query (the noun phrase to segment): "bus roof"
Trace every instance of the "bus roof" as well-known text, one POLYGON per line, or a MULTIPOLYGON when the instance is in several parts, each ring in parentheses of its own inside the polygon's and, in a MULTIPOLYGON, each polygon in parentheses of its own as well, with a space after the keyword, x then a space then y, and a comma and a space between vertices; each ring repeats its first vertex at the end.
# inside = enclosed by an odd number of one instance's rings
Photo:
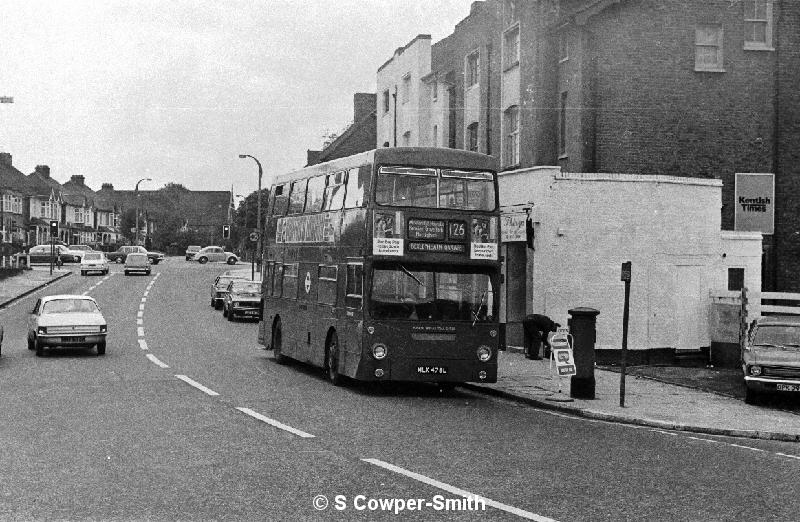
POLYGON ((494 157, 479 153, 457 149, 445 148, 415 147, 394 147, 376 149, 351 156, 332 160, 328 162, 317 164, 285 174, 276 177, 275 184, 280 185, 289 181, 342 170, 357 167, 368 163, 417 166, 435 166, 449 168, 466 168, 493 171, 497 171, 497 161, 494 157))

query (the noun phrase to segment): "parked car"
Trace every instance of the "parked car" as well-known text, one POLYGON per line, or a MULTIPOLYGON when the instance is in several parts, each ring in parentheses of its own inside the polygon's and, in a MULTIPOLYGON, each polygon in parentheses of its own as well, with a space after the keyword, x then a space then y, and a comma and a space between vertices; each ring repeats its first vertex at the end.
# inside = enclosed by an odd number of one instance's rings
POLYGON ((202 247, 198 245, 191 245, 186 248, 185 255, 186 261, 191 261, 194 257, 196 253, 202 249, 202 247))
POLYGON ((47 244, 32 246, 27 254, 30 256, 30 263, 49 263, 52 261, 58 263, 58 260, 63 263, 81 262, 81 254, 74 252, 67 247, 63 245, 56 244, 52 246, 52 250, 53 254, 51 254, 51 245, 47 244))
POLYGON ((131 253, 145 253, 152 264, 157 264, 165 259, 165 254, 157 251, 149 251, 142 246, 135 246, 122 246, 116 251, 107 253, 106 256, 110 261, 119 264, 121 264, 125 262, 127 256, 131 253))
POLYGON ((204 264, 208 262, 225 262, 231 265, 236 264, 239 260, 238 256, 231 252, 225 250, 218 246, 208 246, 201 249, 194 255, 194 259, 198 261, 200 264, 204 264))
POLYGON ((223 316, 228 318, 229 321, 234 321, 237 316, 247 318, 260 319, 261 309, 261 285, 260 281, 245 280, 232 280, 227 287, 223 302, 223 316))
POLYGON ((43 356, 45 348, 60 347, 96 347, 98 355, 103 355, 106 351, 107 323, 96 302, 92 297, 83 295, 52 295, 38 299, 29 317, 27 338, 28 350, 35 350, 37 356, 43 356))
POLYGON ((217 309, 222 307, 229 283, 234 280, 250 280, 249 274, 242 273, 233 273, 227 272, 217 276, 212 284, 211 291, 211 306, 217 309))
POLYGON ((99 272, 104 275, 109 274, 109 265, 105 255, 101 252, 93 252, 86 252, 81 262, 81 275, 86 275, 90 272, 99 272))
POLYGON ((794 316, 762 317, 752 322, 742 352, 742 365, 746 389, 746 402, 750 404, 758 403, 762 395, 786 392, 800 395, 800 317, 794 316))
POLYGON ((71 250, 78 252, 90 252, 95 250, 91 247, 92 246, 87 245, 70 245, 67 247, 71 250))
POLYGON ((151 264, 147 254, 138 252, 137 252, 127 254, 124 264, 124 274, 127 275, 131 273, 143 273, 146 275, 151 275, 151 264))

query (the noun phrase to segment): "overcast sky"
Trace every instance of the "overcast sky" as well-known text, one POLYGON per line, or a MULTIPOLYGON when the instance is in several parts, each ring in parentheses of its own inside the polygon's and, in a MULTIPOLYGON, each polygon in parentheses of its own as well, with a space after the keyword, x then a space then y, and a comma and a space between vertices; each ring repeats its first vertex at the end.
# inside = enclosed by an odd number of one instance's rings
POLYGON ((376 69, 417 34, 429 33, 435 42, 452 33, 454 25, 469 14, 471 0, 221 0, 217 1, 113 0, 4 0, 0 14, 0 96, 13 96, 14 104, 0 104, 0 151, 12 153, 14 166, 27 175, 39 164, 50 165, 52 177, 63 183, 76 174, 84 175, 88 186, 97 191, 104 182, 113 183, 116 189, 132 189, 139 178, 149 177, 154 181, 141 183, 140 189, 156 189, 171 181, 193 190, 230 190, 242 195, 257 190, 257 166, 251 159, 238 159, 240 152, 258 157, 264 167, 264 187, 278 174, 304 166, 307 149, 320 149, 325 131, 341 131, 352 119, 354 92, 375 92, 376 69))

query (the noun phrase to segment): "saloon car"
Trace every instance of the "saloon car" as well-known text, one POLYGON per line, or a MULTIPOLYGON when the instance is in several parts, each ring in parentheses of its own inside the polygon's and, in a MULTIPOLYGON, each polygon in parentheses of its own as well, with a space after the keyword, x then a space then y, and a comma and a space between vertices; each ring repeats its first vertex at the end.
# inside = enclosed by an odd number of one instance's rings
POLYGON ((760 317, 751 324, 742 352, 742 365, 746 390, 746 402, 750 404, 758 403, 763 395, 784 392, 800 395, 800 317, 794 316, 776 317, 760 317))
POLYGON ((132 245, 134 246, 122 246, 117 251, 109 252, 106 256, 110 261, 119 264, 124 263, 128 255, 132 253, 142 253, 147 256, 151 264, 157 264, 165 259, 165 254, 157 251, 149 251, 142 246, 132 245))
POLYGON ((136 252, 127 255, 124 264, 124 274, 128 275, 132 273, 143 273, 146 275, 151 275, 151 268, 150 261, 147 255, 148 254, 136 252))
POLYGON ((193 259, 199 262, 200 264, 204 264, 208 262, 225 262, 231 265, 235 264, 240 260, 233 252, 225 251, 222 247, 216 246, 208 246, 201 249, 195 254, 193 259))
POLYGON ((260 281, 245 280, 232 280, 228 285, 226 289, 226 293, 223 299, 223 314, 229 321, 233 321, 238 317, 244 318, 259 319, 261 311, 261 285, 260 281))
POLYGON ((107 322, 94 299, 88 295, 49 295, 38 299, 29 317, 27 340, 29 350, 35 350, 37 356, 43 356, 45 348, 60 347, 96 347, 99 356, 106 353, 107 322))
POLYGON ((54 263, 59 259, 65 263, 80 262, 82 257, 83 252, 74 251, 63 245, 56 244, 52 246, 52 250, 53 254, 51 254, 51 245, 47 244, 32 246, 27 254, 30 256, 30 263, 51 263, 51 257, 54 263))
POLYGON ((86 275, 91 272, 98 272, 105 275, 109 273, 109 265, 105 255, 101 252, 93 252, 86 252, 81 262, 81 275, 86 275))
POLYGON ((187 246, 187 248, 185 252, 185 257, 186 261, 191 261, 194 257, 196 253, 202 249, 202 247, 198 245, 189 245, 191 246, 187 246))
POLYGON ((225 296, 228 292, 227 288, 231 281, 236 280, 250 280, 249 274, 245 274, 244 272, 236 273, 226 272, 216 277, 211 287, 211 306, 217 309, 222 308, 224 302, 225 296))

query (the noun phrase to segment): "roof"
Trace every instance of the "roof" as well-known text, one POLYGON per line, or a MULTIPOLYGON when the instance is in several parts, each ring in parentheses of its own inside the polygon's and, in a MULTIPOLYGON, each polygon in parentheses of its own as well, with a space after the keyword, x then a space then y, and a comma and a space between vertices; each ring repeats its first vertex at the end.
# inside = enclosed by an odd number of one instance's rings
POLYGON ((32 188, 26 176, 13 166, 0 163, 0 190, 9 190, 21 192, 29 192, 32 188))
POLYGON ((57 294, 59 295, 42 296, 42 302, 61 299, 77 299, 95 301, 93 297, 87 295, 75 294, 57 294))

